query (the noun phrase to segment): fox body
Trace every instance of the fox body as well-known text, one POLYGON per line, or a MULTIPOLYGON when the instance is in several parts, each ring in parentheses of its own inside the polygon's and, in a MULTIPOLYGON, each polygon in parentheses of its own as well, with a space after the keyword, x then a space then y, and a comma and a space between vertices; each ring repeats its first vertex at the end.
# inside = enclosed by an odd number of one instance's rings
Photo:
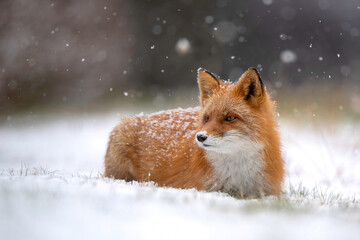
POLYGON ((222 191, 241 197, 249 198, 272 194, 278 195, 281 191, 284 174, 283 162, 280 149, 280 143, 275 118, 274 105, 265 89, 258 72, 252 68, 245 72, 235 84, 222 81, 209 72, 203 69, 198 69, 198 79, 201 107, 194 108, 169 110, 147 115, 139 115, 121 120, 111 133, 105 159, 105 176, 128 181, 153 181, 162 186, 169 186, 179 188, 195 188, 199 190, 222 191))

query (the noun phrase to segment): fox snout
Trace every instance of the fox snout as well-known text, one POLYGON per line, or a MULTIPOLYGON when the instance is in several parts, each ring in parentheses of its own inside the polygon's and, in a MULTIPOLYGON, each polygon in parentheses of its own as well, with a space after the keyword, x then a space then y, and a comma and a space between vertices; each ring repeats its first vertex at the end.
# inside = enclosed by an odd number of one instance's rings
POLYGON ((207 132, 205 131, 201 131, 203 132, 198 132, 196 135, 196 139, 200 142, 202 143, 203 142, 208 138, 207 132))

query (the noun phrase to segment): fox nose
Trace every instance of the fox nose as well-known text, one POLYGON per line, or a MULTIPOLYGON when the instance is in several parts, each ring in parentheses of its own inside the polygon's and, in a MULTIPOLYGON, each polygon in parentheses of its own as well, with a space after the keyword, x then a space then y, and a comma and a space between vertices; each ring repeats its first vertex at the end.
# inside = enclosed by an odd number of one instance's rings
POLYGON ((200 142, 204 142, 207 138, 207 135, 202 133, 198 133, 196 137, 198 138, 196 139, 200 142))

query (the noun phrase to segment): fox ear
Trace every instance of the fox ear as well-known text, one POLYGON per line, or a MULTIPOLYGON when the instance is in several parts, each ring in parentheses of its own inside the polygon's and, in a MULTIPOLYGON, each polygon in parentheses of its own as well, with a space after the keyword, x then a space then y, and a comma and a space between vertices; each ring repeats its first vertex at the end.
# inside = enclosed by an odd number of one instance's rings
POLYGON ((249 68, 240 78, 237 84, 236 83, 238 94, 240 94, 243 98, 243 99, 253 106, 259 106, 262 100, 263 96, 265 92, 265 89, 259 74, 257 70, 254 68, 249 68))
POLYGON ((202 106, 210 96, 211 96, 215 89, 216 89, 220 86, 220 82, 219 81, 213 74, 206 70, 201 68, 199 68, 198 71, 198 83, 200 91, 200 101, 202 106))

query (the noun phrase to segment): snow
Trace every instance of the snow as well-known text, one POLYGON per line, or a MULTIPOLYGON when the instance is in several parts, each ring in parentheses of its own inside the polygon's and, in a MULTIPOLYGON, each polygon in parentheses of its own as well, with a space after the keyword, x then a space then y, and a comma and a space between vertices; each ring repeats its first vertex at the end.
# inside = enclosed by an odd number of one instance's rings
POLYGON ((209 15, 210 16, 206 16, 204 19, 205 23, 210 24, 214 22, 214 17, 209 15))
MULTIPOLYGON (((360 132, 360 125, 344 122, 340 124, 325 126, 319 124, 301 125, 281 119, 280 128, 282 135, 284 157, 286 161, 287 177, 284 188, 285 193, 281 201, 273 197, 257 200, 239 200, 222 193, 157 187, 154 183, 127 183, 121 180, 113 180, 102 177, 104 156, 109 132, 119 120, 118 114, 109 113, 104 115, 52 116, 39 116, 34 120, 14 116, 0 126, 0 231, 2 239, 161 239, 305 239, 358 239, 360 232, 360 210, 359 206, 360 188, 360 136, 354 133, 360 132)), ((133 113, 121 113, 127 116, 133 113)))
POLYGON ((327 127, 319 125, 296 128, 286 125, 282 125, 284 149, 289 177, 292 182, 300 182, 305 185, 310 187, 321 186, 347 194, 360 193, 360 177, 358 173, 360 172, 360 136, 354 133, 360 132, 360 124, 343 123, 342 125, 336 126, 329 126, 327 127))
POLYGON ((263 3, 266 5, 271 5, 273 2, 273 0, 263 0, 263 3))
POLYGON ((8 216, 0 218, 0 232, 9 234, 6 239, 23 239, 24 237, 32 239, 168 239, 222 239, 225 235, 227 239, 237 239, 246 237, 248 239, 280 239, 290 235, 292 239, 301 239, 309 237, 316 239, 357 239, 359 232, 358 224, 342 217, 331 217, 337 212, 331 213, 317 209, 310 219, 306 214, 294 211, 284 212, 269 209, 262 211, 251 209, 257 200, 240 201, 223 194, 198 192, 194 190, 182 190, 166 188, 158 188, 151 184, 142 185, 137 183, 127 184, 122 181, 109 181, 93 177, 85 180, 81 177, 61 175, 55 173, 36 176, 17 176, 13 177, 6 175, 1 178, 1 191, 6 193, 6 197, 0 198, 0 211, 8 216))
POLYGON ((282 62, 287 63, 291 63, 296 62, 297 58, 297 56, 295 52, 291 50, 285 50, 280 53, 280 58, 282 62))
POLYGON ((180 38, 177 42, 175 46, 175 49, 178 54, 183 55, 184 55, 190 52, 191 48, 191 44, 189 40, 186 38, 180 38))
POLYGON ((283 40, 287 40, 288 38, 289 37, 285 34, 280 34, 280 39, 283 40))

